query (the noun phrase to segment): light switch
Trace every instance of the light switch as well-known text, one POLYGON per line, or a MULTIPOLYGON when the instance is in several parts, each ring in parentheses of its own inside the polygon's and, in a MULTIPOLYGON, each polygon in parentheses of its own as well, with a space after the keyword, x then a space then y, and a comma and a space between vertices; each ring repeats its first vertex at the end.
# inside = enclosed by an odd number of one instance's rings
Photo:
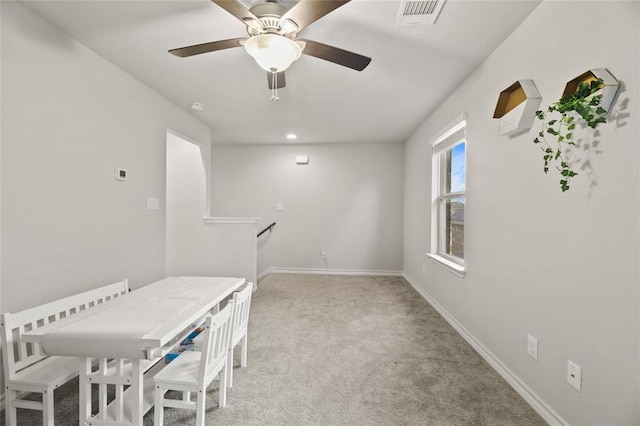
POLYGON ((160 202, 159 198, 154 197, 150 197, 148 198, 147 199, 147 209, 154 210, 159 209, 160 207, 160 202))
POLYGON ((282 211, 284 210, 284 206, 283 203, 276 203, 276 211, 282 211))

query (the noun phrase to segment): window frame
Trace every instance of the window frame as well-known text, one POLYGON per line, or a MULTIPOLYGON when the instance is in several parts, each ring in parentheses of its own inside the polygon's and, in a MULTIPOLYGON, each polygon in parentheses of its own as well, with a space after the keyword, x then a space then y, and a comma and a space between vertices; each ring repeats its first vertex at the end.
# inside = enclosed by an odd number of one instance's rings
POLYGON ((427 256, 437 263, 459 276, 464 277, 466 271, 464 258, 460 258, 446 252, 446 207, 447 201, 463 197, 466 205, 466 158, 467 150, 466 127, 466 114, 462 114, 447 126, 432 139, 432 200, 431 223, 431 249, 427 256), (451 178, 447 174, 447 151, 452 151, 459 143, 465 143, 465 191, 446 192, 446 184, 451 178))

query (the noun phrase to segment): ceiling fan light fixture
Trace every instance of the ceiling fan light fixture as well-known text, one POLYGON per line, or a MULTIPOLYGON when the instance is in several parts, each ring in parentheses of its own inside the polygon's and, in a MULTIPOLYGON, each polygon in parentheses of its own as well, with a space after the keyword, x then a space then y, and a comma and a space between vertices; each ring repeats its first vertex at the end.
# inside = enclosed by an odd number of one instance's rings
POLYGON ((302 50, 300 46, 294 41, 286 37, 276 34, 262 34, 251 37, 245 44, 246 51, 253 57, 260 67, 267 71, 274 71, 281 72, 285 70, 296 60, 301 56, 302 50))

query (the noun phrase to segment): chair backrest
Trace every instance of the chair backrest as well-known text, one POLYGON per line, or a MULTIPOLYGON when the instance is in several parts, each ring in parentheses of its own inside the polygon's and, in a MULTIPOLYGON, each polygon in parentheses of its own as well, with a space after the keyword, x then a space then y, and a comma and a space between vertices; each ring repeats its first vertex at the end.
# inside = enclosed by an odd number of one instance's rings
POLYGON ((119 297, 129 292, 128 281, 125 280, 44 304, 16 313, 4 313, 0 315, 0 332, 2 340, 3 356, 5 375, 5 380, 12 379, 17 372, 38 362, 47 357, 42 351, 39 344, 24 342, 22 338, 23 333, 28 332, 119 297))
POLYGON ((199 384, 205 386, 214 378, 210 376, 217 374, 215 367, 225 360, 230 343, 231 322, 233 310, 233 301, 229 301, 224 309, 213 315, 208 315, 205 323, 204 336, 204 342, 199 369, 198 379, 204 381, 199 384))
POLYGON ((243 290, 233 293, 234 310, 232 322, 231 341, 231 345, 237 344, 237 339, 241 337, 245 334, 248 324, 251 298, 253 287, 253 283, 248 283, 243 290))

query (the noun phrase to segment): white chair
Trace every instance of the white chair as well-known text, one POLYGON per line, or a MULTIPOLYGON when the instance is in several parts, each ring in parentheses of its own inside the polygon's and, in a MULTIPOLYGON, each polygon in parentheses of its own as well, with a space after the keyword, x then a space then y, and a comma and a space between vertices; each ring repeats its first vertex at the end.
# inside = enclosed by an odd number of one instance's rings
POLYGON ((253 287, 253 283, 248 283, 243 290, 234 293, 233 296, 234 309, 232 321, 231 336, 231 342, 229 348, 229 353, 227 359, 227 385, 230 389, 233 384, 233 375, 234 347, 241 342, 241 367, 246 367, 247 363, 247 332, 249 315, 251 298, 253 287))
POLYGON ((226 307, 217 314, 207 317, 204 333, 204 346, 202 352, 190 351, 184 352, 154 376, 155 394, 154 426, 163 426, 163 420, 164 408, 167 407, 196 410, 196 426, 204 426, 206 395, 207 386, 212 382, 215 377, 220 376, 219 408, 226 406, 226 373, 227 357, 230 341, 231 322, 234 302, 230 300, 226 307), (166 399, 165 394, 169 389, 183 392, 183 400, 171 399, 166 399), (191 400, 190 392, 196 392, 196 402, 191 400))

